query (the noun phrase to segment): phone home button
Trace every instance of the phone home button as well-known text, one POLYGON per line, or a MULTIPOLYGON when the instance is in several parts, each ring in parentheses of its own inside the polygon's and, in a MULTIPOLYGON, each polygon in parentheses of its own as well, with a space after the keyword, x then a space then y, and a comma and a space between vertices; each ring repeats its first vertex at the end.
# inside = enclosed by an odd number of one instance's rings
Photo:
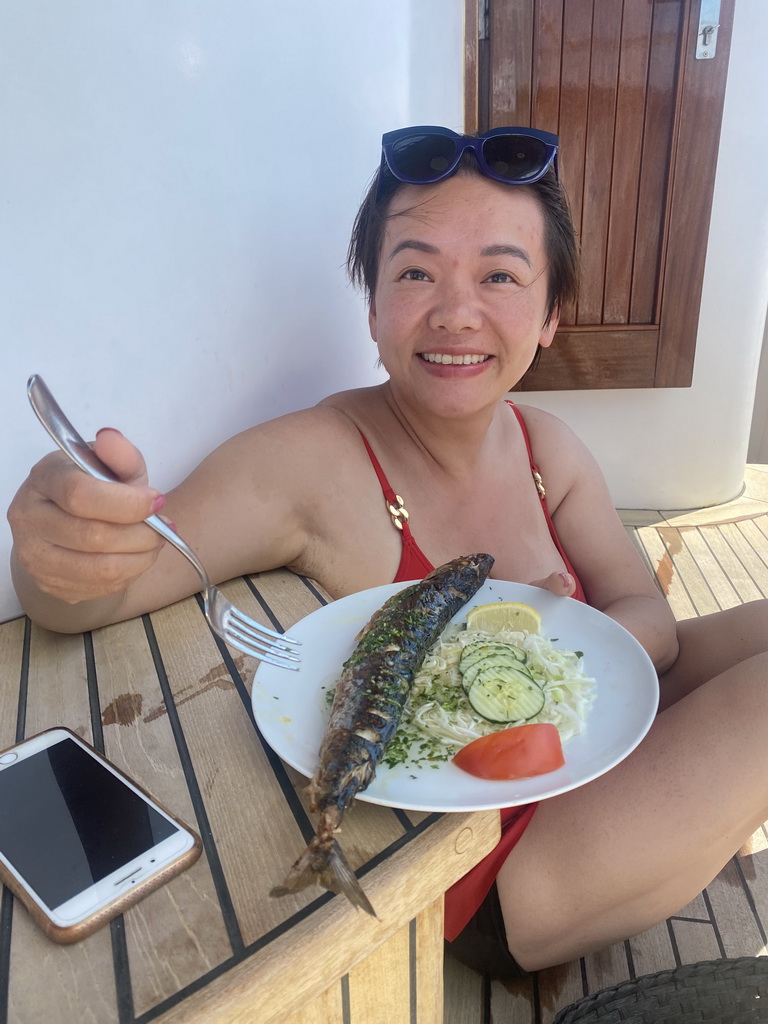
POLYGON ((12 763, 18 759, 18 754, 14 752, 10 752, 2 755, 0 755, 0 765, 7 765, 12 763))

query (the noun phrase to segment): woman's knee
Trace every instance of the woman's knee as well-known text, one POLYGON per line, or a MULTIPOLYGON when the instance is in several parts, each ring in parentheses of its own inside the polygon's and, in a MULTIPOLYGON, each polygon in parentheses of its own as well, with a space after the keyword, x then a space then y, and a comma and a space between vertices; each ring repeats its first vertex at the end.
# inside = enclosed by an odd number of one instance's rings
POLYGON ((741 663, 768 654, 768 600, 761 599, 697 618, 683 620, 678 623, 679 655, 672 667, 660 677, 661 691, 661 709, 671 705, 703 684, 727 672, 741 663))
POLYGON ((768 649, 768 599, 759 599, 696 618, 682 620, 676 625, 681 648, 693 643, 696 647, 716 651, 724 649, 731 650, 743 659, 768 649))
POLYGON ((574 882, 563 885, 546 866, 546 857, 542 859, 541 870, 521 871, 521 864, 513 862, 517 853, 515 848, 499 874, 497 884, 508 949, 515 961, 526 971, 534 971, 572 959, 571 953, 574 937, 574 917, 568 909, 574 894, 574 882))

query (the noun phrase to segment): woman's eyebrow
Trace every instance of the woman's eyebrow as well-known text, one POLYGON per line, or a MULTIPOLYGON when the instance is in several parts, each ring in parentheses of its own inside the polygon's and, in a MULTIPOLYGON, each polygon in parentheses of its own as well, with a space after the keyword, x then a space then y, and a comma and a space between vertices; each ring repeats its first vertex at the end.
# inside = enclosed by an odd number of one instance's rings
MULTIPOLYGON (((528 266, 532 266, 531 260, 526 250, 520 247, 509 244, 495 244, 484 248, 480 252, 481 257, 509 256, 523 260, 528 266)), ((396 245, 388 258, 390 262, 399 252, 409 249, 432 255, 438 255, 440 251, 435 245, 416 239, 404 239, 396 245)))
POLYGON ((523 260, 530 268, 532 265, 531 260, 526 250, 514 245, 498 244, 486 247, 481 250, 481 256, 486 257, 502 256, 506 255, 523 260))
POLYGON ((432 244, 414 239, 405 239, 398 243, 394 248, 388 259, 391 260, 400 252, 407 249, 411 249, 431 255, 435 255, 439 253, 439 249, 432 244))

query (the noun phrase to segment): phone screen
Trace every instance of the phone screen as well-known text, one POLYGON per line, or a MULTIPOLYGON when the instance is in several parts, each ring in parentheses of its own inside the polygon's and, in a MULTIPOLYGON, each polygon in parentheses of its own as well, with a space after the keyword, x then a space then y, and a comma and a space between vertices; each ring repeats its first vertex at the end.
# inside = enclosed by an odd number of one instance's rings
POLYGON ((175 824, 166 818, 75 742, 68 738, 33 754, 0 771, 0 851, 49 907, 56 908, 179 830, 175 824))

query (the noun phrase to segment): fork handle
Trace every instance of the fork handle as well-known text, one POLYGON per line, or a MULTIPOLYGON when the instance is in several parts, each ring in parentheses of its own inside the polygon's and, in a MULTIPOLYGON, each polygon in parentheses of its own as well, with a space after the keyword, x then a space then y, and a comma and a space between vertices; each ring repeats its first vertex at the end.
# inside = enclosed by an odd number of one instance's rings
MULTIPOLYGON (((42 425, 61 450, 82 470, 94 478, 106 482, 121 482, 119 477, 107 467, 69 421, 40 375, 32 375, 27 382, 27 392, 30 403, 42 425)), ((151 515, 143 521, 180 551, 194 566, 205 587, 211 586, 206 571, 192 549, 157 515, 151 515)))
POLYGON ((31 405, 41 423, 54 441, 69 458, 85 472, 97 479, 107 482, 120 482, 120 478, 107 467, 70 423, 40 375, 34 375, 29 378, 27 386, 27 393, 31 405))

